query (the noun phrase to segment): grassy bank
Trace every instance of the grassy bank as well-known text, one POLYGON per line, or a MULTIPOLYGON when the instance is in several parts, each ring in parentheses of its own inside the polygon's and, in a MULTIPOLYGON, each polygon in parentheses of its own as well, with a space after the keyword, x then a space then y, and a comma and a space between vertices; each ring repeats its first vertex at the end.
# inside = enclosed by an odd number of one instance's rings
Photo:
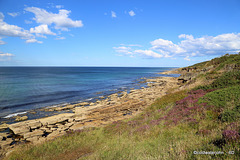
POLYGON ((117 121, 104 127, 86 129, 71 133, 40 145, 24 145, 20 146, 5 159, 22 159, 26 160, 35 159, 60 159, 150 159, 240 159, 240 123, 240 79, 239 54, 235 55, 227 55, 183 69, 197 76, 182 86, 182 90, 170 93, 157 100, 140 114, 133 118, 122 121, 117 121), (220 151, 225 154, 212 154, 204 155, 194 154, 194 151, 220 151), (184 87, 200 81, 201 84, 191 89, 184 87), (206 68, 210 68, 207 71, 201 71, 206 68), (234 152, 234 154, 229 154, 229 150, 234 152))

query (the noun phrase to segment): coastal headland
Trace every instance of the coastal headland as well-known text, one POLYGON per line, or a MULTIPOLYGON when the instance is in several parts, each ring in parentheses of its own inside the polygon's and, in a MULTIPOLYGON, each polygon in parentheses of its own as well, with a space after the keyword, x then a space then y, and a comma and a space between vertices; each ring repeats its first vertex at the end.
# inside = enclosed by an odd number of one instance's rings
POLYGON ((204 150, 207 153, 217 153, 221 150, 222 155, 210 155, 212 158, 217 156, 222 159, 235 159, 239 158, 239 132, 240 126, 239 122, 240 114, 239 106, 240 102, 239 71, 240 66, 239 62, 240 54, 231 55, 227 55, 208 61, 162 73, 167 77, 157 77, 144 80, 148 87, 144 87, 140 89, 134 89, 127 92, 114 93, 95 102, 83 102, 76 104, 59 107, 50 108, 46 108, 46 111, 53 111, 72 110, 74 113, 66 113, 38 119, 22 121, 8 125, 7 124, 1 125, 1 129, 6 131, 0 134, 1 156, 13 159, 25 159, 21 157, 29 159, 42 155, 41 159, 65 159, 71 157, 70 159, 126 159, 133 159, 137 158, 142 159, 201 159, 201 156, 194 154, 204 150), (179 74, 182 76, 176 77, 170 77, 169 74, 179 74), (231 151, 231 155, 226 153, 231 151))
MULTIPOLYGON (((133 89, 128 92, 126 91, 121 92, 112 94, 107 97, 102 97, 102 100, 98 100, 94 103, 95 102, 83 102, 75 104, 71 104, 59 107, 45 108, 44 111, 48 112, 55 111, 72 110, 74 113, 64 113, 48 117, 37 119, 30 120, 26 120, 25 116, 17 116, 19 122, 11 124, 1 124, 0 129, 3 131, 0 136, 0 144, 2 152, 3 152, 23 143, 31 143, 36 144, 41 143, 45 141, 50 140, 63 135, 70 131, 75 131, 91 127, 99 127, 120 120, 129 118, 138 114, 148 106, 153 103, 156 99, 165 95, 169 92, 174 90, 180 87, 181 82, 175 77, 158 77, 149 79, 143 78, 147 84, 148 87, 139 89, 133 89)), ((167 72, 163 74, 169 74, 167 72)))

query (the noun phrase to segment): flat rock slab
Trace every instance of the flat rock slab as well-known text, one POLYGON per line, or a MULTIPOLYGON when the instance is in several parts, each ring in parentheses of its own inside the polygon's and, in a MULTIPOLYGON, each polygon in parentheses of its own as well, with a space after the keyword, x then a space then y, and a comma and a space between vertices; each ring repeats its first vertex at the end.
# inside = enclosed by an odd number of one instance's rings
POLYGON ((17 123, 15 124, 13 124, 9 125, 9 129, 13 131, 14 134, 19 135, 26 133, 30 131, 30 127, 29 127, 25 124, 19 123, 21 124, 17 123))
POLYGON ((44 133, 44 131, 40 130, 34 130, 33 132, 29 132, 25 134, 24 133, 24 137, 25 139, 38 136, 42 136, 44 133))
POLYGON ((66 121, 71 118, 74 117, 75 114, 71 113, 65 113, 61 114, 49 117, 39 119, 39 120, 42 124, 43 125, 44 125, 54 124, 66 121))
POLYGON ((31 120, 27 121, 16 123, 9 125, 9 129, 13 131, 15 133, 13 134, 17 134, 20 135, 30 131, 30 129, 35 129, 41 127, 42 125, 39 120, 31 120))

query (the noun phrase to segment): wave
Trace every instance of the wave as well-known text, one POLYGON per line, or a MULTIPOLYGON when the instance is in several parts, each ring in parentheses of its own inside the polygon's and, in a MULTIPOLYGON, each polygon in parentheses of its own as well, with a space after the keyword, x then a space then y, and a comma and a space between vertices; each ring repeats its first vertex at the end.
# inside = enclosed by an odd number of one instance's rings
POLYGON ((10 114, 2 118, 10 118, 18 115, 25 114, 28 112, 20 112, 16 113, 10 114))

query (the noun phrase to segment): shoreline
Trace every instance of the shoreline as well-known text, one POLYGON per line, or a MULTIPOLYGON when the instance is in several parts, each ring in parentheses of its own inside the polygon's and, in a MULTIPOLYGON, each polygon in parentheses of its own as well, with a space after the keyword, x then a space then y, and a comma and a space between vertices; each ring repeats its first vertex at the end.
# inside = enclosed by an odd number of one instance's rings
MULTIPOLYGON (((83 103, 94 103, 97 101, 104 99, 113 94, 117 93, 128 92, 133 89, 139 89, 143 87, 147 87, 147 84, 146 79, 156 78, 159 77, 159 73, 167 76, 174 77, 175 74, 170 75, 165 73, 165 70, 164 72, 156 73, 152 74, 156 76, 152 76, 144 77, 139 78, 139 77, 135 79, 131 86, 125 87, 113 88, 105 91, 97 92, 96 91, 96 96, 93 97, 89 97, 86 99, 79 101, 68 102, 58 103, 38 108, 31 109, 27 110, 24 110, 7 114, 4 116, 0 117, 0 125, 5 123, 10 124, 25 120, 29 120, 42 118, 52 116, 57 114, 61 114, 60 111, 63 111, 63 113, 71 113, 71 111, 68 111, 72 109, 71 105, 75 105, 83 103), (21 119, 22 116, 27 116, 27 119, 21 119), (98 94, 101 96, 97 96, 98 94), (55 112, 57 113, 52 113, 55 112)), ((168 72, 173 70, 169 70, 168 72)), ((175 70, 176 68, 172 69, 175 70)))
MULTIPOLYGON (((95 102, 82 102, 75 104, 71 104, 61 107, 44 108, 45 110, 50 112, 55 111, 62 111, 69 110, 73 113, 61 113, 57 115, 48 116, 43 118, 28 120, 23 121, 14 123, 7 125, 1 125, 0 130, 8 130, 8 132, 0 133, 4 141, 0 141, 0 145, 3 150, 11 148, 18 146, 17 143, 31 143, 36 144, 56 138, 65 134, 69 131, 75 131, 91 127, 100 127, 118 120, 127 119, 132 117, 138 114, 157 99, 167 94, 169 90, 178 89, 180 86, 177 77, 167 77, 153 77, 144 79, 148 87, 142 87, 139 89, 133 89, 129 91, 123 91, 119 93, 114 93, 107 96, 95 102)), ((172 74, 170 70, 166 72, 162 72, 157 74, 172 74)))

